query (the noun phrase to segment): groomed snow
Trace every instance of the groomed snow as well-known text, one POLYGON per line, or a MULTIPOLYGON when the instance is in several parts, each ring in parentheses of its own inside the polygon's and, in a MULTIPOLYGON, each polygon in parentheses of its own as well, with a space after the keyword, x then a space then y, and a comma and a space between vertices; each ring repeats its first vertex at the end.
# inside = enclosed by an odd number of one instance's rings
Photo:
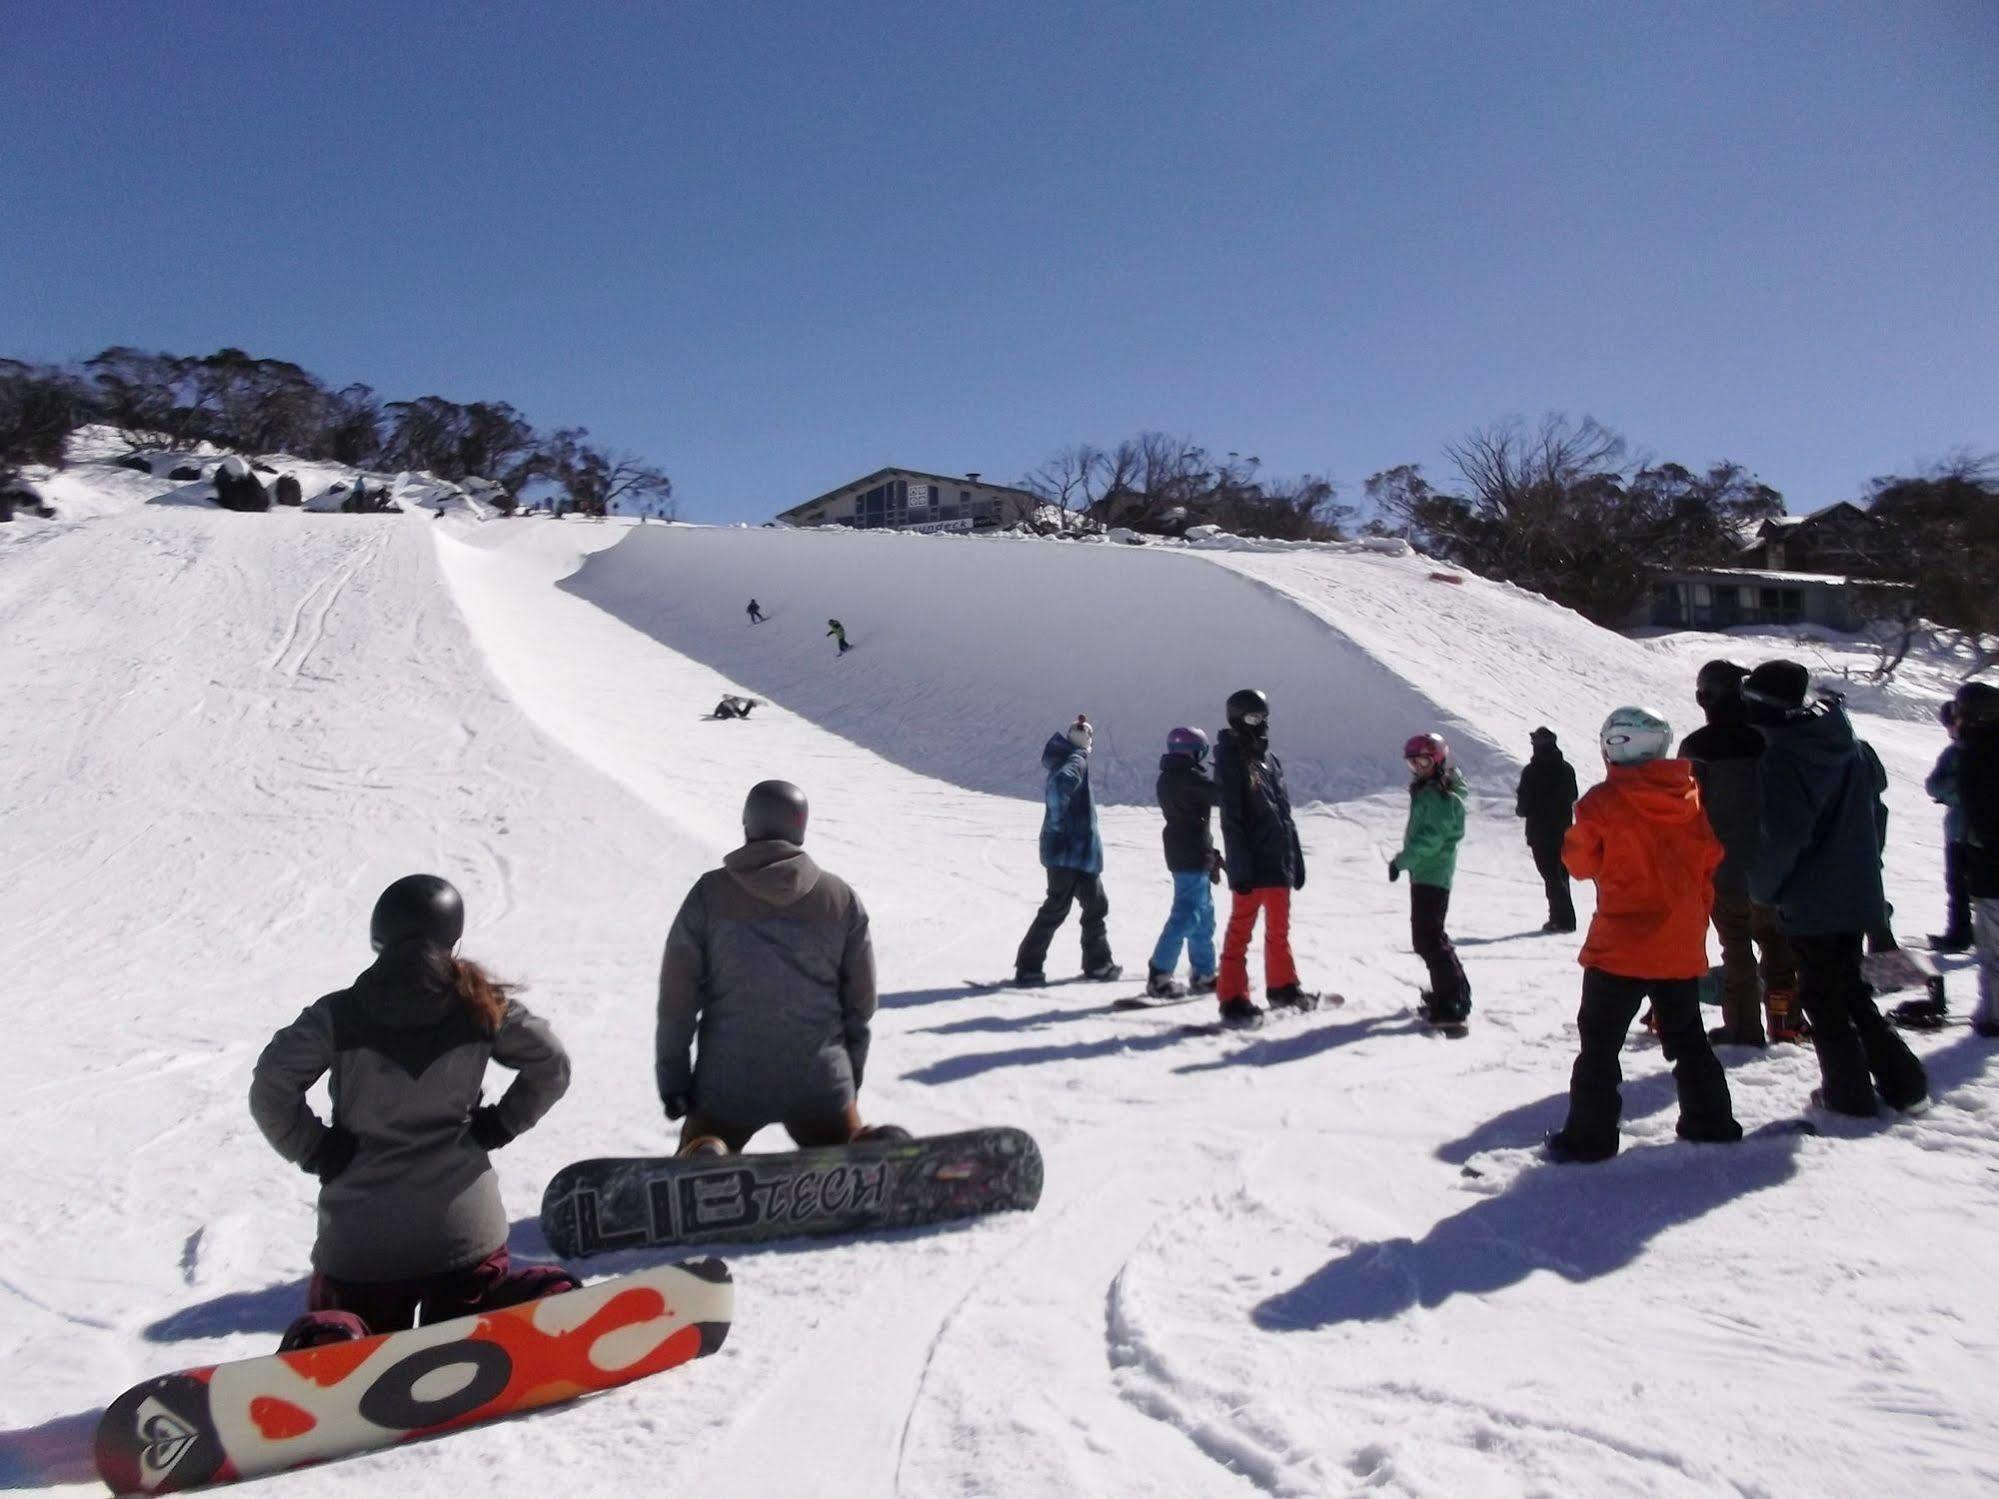
MULTIPOLYGON (((742 791, 765 774, 797 779, 815 800, 811 846, 871 907, 884 991, 864 1109, 924 1132, 989 1121, 1030 1126, 1049 1163, 1040 1210, 947 1230, 733 1252, 740 1320, 719 1356, 572 1407, 264 1482, 276 1493, 1044 1495, 1982 1494, 1999 1481, 1992 1263, 1999 1262, 1999 1143, 1987 1044, 1960 1027, 1917 1039, 1939 1101, 1927 1116, 1815 1139, 1785 1132, 1817 1077, 1798 1050, 1728 1058, 1738 1114, 1759 1137, 1732 1149, 1675 1144, 1670 1080, 1654 1046, 1629 1048, 1625 1154, 1596 1169, 1543 1166, 1529 1148, 1561 1116, 1578 979, 1573 940, 1540 936, 1541 896, 1509 811, 1527 727, 1554 725, 1587 781, 1593 725, 1620 700, 1649 700, 1689 728, 1691 671, 1708 655, 1800 654, 1830 674, 1863 658, 1859 646, 1694 635, 1633 643, 1499 584, 1430 582, 1426 560, 1311 551, 1201 551, 522 520, 227 512, 145 503, 132 472, 80 466, 60 518, 0 533, 1 959, 12 1031, 0 1169, 0 1488, 89 1490, 88 1437, 101 1403, 146 1374, 265 1351, 302 1300, 313 1185, 265 1148, 244 1108, 250 1065, 270 1031, 367 963, 366 911, 390 877, 433 868, 466 890, 469 952, 521 980, 577 1058, 572 1094, 499 1160, 520 1255, 543 1252, 533 1216, 545 1178, 566 1159, 664 1146, 649 1057, 658 944, 688 882, 731 844, 742 791), (1146 782, 1164 730, 1185 717, 1214 729, 1228 689, 1268 686, 1311 866, 1296 912, 1300 966, 1349 1004, 1249 1036, 1184 1036, 1189 1011, 1119 1015, 1104 1005, 1139 982, 970 996, 960 980, 1002 975, 1037 898, 1038 745, 1079 708, 1101 725, 1112 940, 1140 974, 1167 896, 1146 782), (1383 877, 1403 811, 1392 767, 1407 733, 1437 726, 1462 744, 1479 798, 1453 909, 1479 1009, 1461 1043, 1417 1030, 1404 889, 1383 877), (745 723, 701 719, 725 690, 773 699, 745 723), (843 618, 858 649, 836 662, 825 617, 843 618)), ((1945 680, 1940 662, 1853 700, 1895 781, 1888 881, 1909 934, 1938 918, 1939 823, 1919 784, 1942 740, 1926 716, 1945 680)), ((1073 972, 1073 927, 1059 936, 1051 969, 1073 972)))

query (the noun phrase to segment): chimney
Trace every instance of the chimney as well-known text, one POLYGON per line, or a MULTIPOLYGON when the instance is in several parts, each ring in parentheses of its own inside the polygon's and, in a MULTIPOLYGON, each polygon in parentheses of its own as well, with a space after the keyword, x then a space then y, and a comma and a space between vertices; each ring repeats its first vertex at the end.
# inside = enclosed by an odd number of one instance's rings
POLYGON ((966 475, 967 480, 973 483, 977 483, 981 477, 979 471, 968 471, 966 475))

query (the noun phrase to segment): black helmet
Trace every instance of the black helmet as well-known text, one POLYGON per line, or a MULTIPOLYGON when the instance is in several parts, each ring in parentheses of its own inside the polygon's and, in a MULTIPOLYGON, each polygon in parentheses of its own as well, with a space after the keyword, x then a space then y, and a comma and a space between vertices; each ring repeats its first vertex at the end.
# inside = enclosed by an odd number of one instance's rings
POLYGON ((776 839, 795 844, 803 844, 808 820, 808 804, 805 795, 797 786, 785 781, 769 780, 757 784, 749 792, 744 805, 743 820, 744 835, 747 842, 776 839))
POLYGON ((1696 685, 1696 700, 1702 704, 1739 697, 1743 680, 1751 674, 1748 669, 1726 659, 1715 659, 1707 662, 1699 670, 1696 685))
POLYGON ((1964 683, 1958 688, 1954 698, 1959 723, 1962 729, 1999 722, 1999 688, 1985 682, 1971 681, 1964 683))
POLYGON ((1255 689, 1242 689, 1232 693, 1227 700, 1225 710, 1229 724, 1239 729, 1248 726, 1261 729, 1267 725, 1269 713, 1269 703, 1265 693, 1255 689))
POLYGON ((1804 708, 1810 689, 1811 681, 1809 669, 1799 662, 1785 660, 1774 660, 1763 663, 1747 675, 1739 690, 1746 700, 1757 705, 1786 712, 1796 712, 1804 708))
POLYGON ((434 875, 421 874, 402 877, 387 887, 378 899, 371 918, 371 942, 376 951, 405 940, 418 939, 427 945, 448 951, 458 943, 464 931, 464 907, 459 893, 448 881, 434 875))

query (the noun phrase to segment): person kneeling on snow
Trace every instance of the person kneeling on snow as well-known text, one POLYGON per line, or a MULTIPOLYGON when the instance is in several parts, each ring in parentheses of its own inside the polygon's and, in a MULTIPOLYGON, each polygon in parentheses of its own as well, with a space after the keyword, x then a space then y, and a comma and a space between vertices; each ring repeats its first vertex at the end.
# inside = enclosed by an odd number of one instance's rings
POLYGON ((780 1122, 799 1147, 840 1145, 865 1135, 856 1103, 869 1048, 876 987, 868 915, 847 883, 820 868, 802 849, 809 813, 803 791, 786 781, 764 781, 750 790, 743 809, 744 844, 696 881, 676 916, 666 941, 659 984, 656 1041, 656 1082, 668 1120, 683 1120, 680 1148, 741 1150, 759 1129, 780 1122))
POLYGON ((734 695, 724 695, 711 714, 712 719, 721 720, 741 718, 746 719, 760 700, 734 695))
POLYGON ((1391 884, 1406 872, 1410 877, 1412 947, 1427 965, 1431 986, 1424 994, 1425 1016, 1434 1024, 1462 1025, 1471 1009, 1470 990, 1446 926, 1457 848, 1464 834, 1467 789, 1464 778, 1448 761, 1448 747, 1441 735, 1425 732, 1406 741, 1403 756, 1412 776, 1403 848, 1388 863, 1391 884))
POLYGON ((254 1122, 278 1153, 319 1178, 318 1227, 306 1313, 285 1331, 281 1352, 358 1338, 496 1309, 575 1288, 580 1283, 557 1266, 510 1267, 507 1223, 490 1155, 536 1123, 567 1089, 570 1063, 553 1031, 473 962, 452 955, 465 923, 459 892, 440 877, 413 874, 387 887, 374 908, 370 933, 379 958, 348 987, 318 1000, 272 1038, 256 1063, 249 1100, 254 1122), (480 1085, 489 1059, 519 1072, 497 1104, 480 1105, 480 1085), (320 1121, 306 1093, 329 1070, 333 1119, 320 1121))
POLYGON ((1572 1072, 1568 1121, 1546 1141, 1548 1153, 1558 1161, 1595 1162, 1616 1155, 1621 1108, 1619 1051, 1642 1002, 1650 996, 1665 1056, 1672 1063, 1680 1110, 1677 1132, 1682 1139, 1725 1143, 1740 1140, 1725 1074, 1710 1045, 1699 1010, 1699 980, 1708 970, 1706 934, 1713 903, 1712 877, 1724 854, 1704 812, 1691 761, 1664 758, 1671 740, 1670 724, 1641 708, 1623 707, 1610 714, 1599 733, 1607 779, 1583 796, 1564 846, 1565 863, 1575 878, 1597 882, 1597 908, 1578 960, 1585 969, 1578 1023, 1581 1047, 1572 1072))

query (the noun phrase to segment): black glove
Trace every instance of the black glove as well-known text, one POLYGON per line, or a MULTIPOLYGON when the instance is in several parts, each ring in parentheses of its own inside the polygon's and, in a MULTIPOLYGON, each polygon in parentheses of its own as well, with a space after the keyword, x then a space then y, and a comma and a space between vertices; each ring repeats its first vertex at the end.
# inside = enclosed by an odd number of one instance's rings
POLYGON ((489 1152, 502 1148, 515 1138, 515 1133, 506 1127, 499 1117, 499 1106, 476 1107, 470 1114, 470 1137, 482 1149, 489 1152))
POLYGON ((1388 878, 1390 883, 1394 883, 1399 879, 1401 872, 1399 864, 1392 858, 1388 863, 1388 878))
POLYGON ((1224 859, 1219 851, 1211 849, 1208 854, 1207 863, 1207 870, 1211 884, 1220 884, 1224 874, 1224 859))
POLYGON ((691 1101, 689 1095, 683 1091, 667 1095, 663 1101, 666 1117, 670 1120, 681 1120, 689 1111, 691 1101))
POLYGON ((333 1124, 326 1129, 313 1149, 301 1164, 302 1169, 317 1176, 322 1184, 330 1183, 350 1165, 358 1148, 358 1140, 349 1130, 333 1124))

